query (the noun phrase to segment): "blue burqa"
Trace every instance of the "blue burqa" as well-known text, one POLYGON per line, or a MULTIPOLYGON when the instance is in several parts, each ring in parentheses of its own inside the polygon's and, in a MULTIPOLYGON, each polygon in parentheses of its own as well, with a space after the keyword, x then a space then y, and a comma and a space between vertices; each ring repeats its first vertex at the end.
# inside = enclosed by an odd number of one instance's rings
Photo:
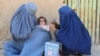
POLYGON ((12 18, 10 27, 11 37, 12 35, 12 40, 8 41, 5 45, 4 47, 5 51, 5 56, 41 56, 43 55, 45 42, 50 41, 50 33, 47 31, 41 28, 37 27, 36 28, 37 22, 37 20, 35 16, 37 9, 37 8, 34 4, 30 3, 26 4, 24 4, 19 7, 12 18))
MULTIPOLYGON (((25 4, 20 6, 17 11, 15 12, 14 16, 12 17, 12 20, 11 20, 10 31, 13 37, 17 41, 18 40, 19 41, 19 40, 24 40, 27 39, 28 36, 29 36, 29 34, 31 33, 33 27, 37 25, 36 17, 35 17, 35 14, 36 12, 33 12, 34 14, 32 14, 28 10, 27 8, 28 8, 28 5, 26 5, 25 4)), ((29 5, 31 5, 29 4, 29 5)), ((34 9, 35 10, 35 9, 34 9)), ((31 12, 32 12, 32 11, 31 12)))
POLYGON ((59 9, 60 23, 60 29, 57 34, 57 41, 61 42, 66 50, 65 52, 68 54, 73 54, 73 53, 77 52, 81 54, 85 54, 90 55, 91 53, 91 38, 87 30, 83 24, 82 23, 80 19, 77 15, 72 9, 67 6, 64 6, 59 9))

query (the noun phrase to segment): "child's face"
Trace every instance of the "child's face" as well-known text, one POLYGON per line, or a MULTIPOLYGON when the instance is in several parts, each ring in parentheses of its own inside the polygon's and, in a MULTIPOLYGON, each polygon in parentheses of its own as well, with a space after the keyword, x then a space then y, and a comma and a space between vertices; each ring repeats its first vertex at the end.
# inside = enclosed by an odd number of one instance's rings
POLYGON ((41 18, 39 21, 40 25, 45 25, 46 23, 44 19, 45 18, 41 18))

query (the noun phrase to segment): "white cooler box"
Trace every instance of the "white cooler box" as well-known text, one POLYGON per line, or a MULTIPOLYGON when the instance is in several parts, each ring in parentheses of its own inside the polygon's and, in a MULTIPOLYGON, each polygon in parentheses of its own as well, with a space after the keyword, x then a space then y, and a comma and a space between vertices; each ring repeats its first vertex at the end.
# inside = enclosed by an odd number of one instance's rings
POLYGON ((45 56, 61 56, 60 54, 61 48, 62 50, 61 43, 52 41, 50 42, 46 42, 45 45, 45 56))

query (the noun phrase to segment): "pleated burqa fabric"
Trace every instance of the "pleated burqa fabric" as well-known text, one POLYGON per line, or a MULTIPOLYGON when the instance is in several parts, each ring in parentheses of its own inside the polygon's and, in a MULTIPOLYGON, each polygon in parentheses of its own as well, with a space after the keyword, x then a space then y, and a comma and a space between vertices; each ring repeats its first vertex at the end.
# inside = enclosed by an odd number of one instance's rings
MULTIPOLYGON (((24 40, 27 39, 30 33, 31 33, 33 27, 37 25, 37 21, 36 21, 37 20, 35 15, 36 12, 33 12, 34 14, 32 14, 28 11, 28 5, 24 4, 19 7, 18 10, 15 12, 14 16, 12 17, 12 20, 11 19, 10 32, 11 32, 11 34, 15 40, 18 40, 19 41, 19 40, 24 40)), ((34 8, 36 8, 34 7, 34 8)), ((30 5, 30 4, 29 4, 30 5)), ((35 10, 35 9, 34 9, 35 10)), ((32 11, 31 12, 32 12, 32 11)))

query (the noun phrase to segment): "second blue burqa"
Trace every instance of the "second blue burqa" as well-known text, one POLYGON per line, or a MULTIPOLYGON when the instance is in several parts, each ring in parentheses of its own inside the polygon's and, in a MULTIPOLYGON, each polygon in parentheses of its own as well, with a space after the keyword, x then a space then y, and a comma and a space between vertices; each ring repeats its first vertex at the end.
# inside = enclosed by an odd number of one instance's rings
POLYGON ((57 36, 57 40, 62 43, 67 50, 66 50, 68 54, 73 54, 71 53, 77 52, 81 54, 85 54, 90 55, 91 53, 91 38, 87 30, 83 24, 82 23, 80 19, 77 15, 72 9, 67 6, 64 6, 59 9, 60 21, 60 30, 58 32, 57 36))

